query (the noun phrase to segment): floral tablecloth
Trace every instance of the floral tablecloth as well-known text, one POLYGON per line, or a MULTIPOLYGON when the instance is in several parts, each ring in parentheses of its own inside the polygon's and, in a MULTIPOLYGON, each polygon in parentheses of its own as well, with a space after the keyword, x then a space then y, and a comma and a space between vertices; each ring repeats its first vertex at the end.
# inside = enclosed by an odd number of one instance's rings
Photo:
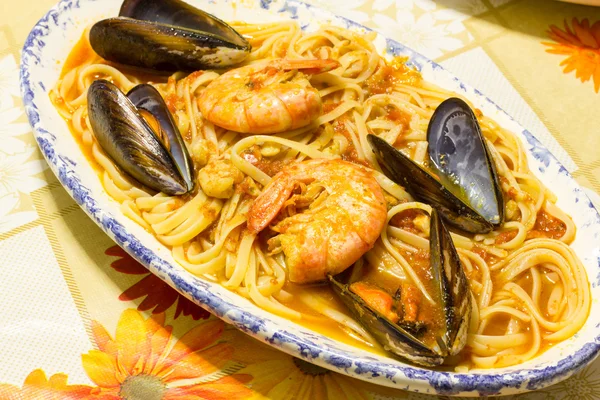
MULTIPOLYGON (((218 320, 171 289, 121 250, 85 215, 62 188, 37 149, 20 100, 18 71, 20 50, 31 27, 56 0, 0 1, 0 34, 0 399, 229 399, 264 398, 277 399, 355 399, 426 398, 430 397, 379 387, 322 369, 270 348, 218 320)), ((600 135, 596 113, 600 111, 600 9, 545 0, 313 0, 314 3, 374 28, 410 46, 442 64, 465 81, 482 90, 545 143, 595 200, 600 189, 600 135)), ((570 379, 544 391, 515 397, 537 399, 600 399, 600 361, 595 362, 570 379)))

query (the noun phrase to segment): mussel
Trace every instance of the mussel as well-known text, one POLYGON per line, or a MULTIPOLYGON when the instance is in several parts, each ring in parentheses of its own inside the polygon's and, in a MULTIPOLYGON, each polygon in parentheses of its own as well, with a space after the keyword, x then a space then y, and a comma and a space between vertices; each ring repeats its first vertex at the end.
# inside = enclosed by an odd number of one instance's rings
POLYGON ((224 68, 241 62, 249 54, 251 47, 247 40, 227 24, 219 19, 180 0, 124 0, 118 17, 110 18, 98 22, 91 28, 89 36, 91 46, 99 55, 107 60, 133 66, 165 71, 187 71, 211 68, 224 68))
POLYGON ((88 114, 92 130, 99 144, 118 167, 146 186, 170 195, 180 195, 191 191, 194 186, 192 162, 184 142, 174 121, 161 95, 153 86, 146 84, 139 85, 130 90, 126 97, 114 84, 101 79, 93 82, 88 89, 88 114))
MULTIPOLYGON (((385 314, 378 310, 382 300, 366 301, 362 290, 358 290, 357 284, 363 284, 364 274, 355 270, 357 264, 340 274, 329 277, 333 290, 361 324, 382 344, 385 349, 413 363, 425 366, 436 366, 442 364, 448 356, 456 355, 465 346, 472 307, 469 284, 461 265, 458 255, 451 238, 437 211, 433 207, 430 218, 430 270, 431 280, 428 286, 432 302, 423 306, 430 307, 429 315, 437 316, 437 319, 418 320, 406 318, 405 304, 397 304, 402 298, 399 291, 403 289, 399 287, 397 293, 381 293, 389 298, 393 295, 398 318, 391 317, 389 312, 385 314)), ((380 292, 384 289, 376 288, 371 293, 380 292)))
POLYGON ((428 167, 432 173, 419 165, 382 139, 374 135, 368 135, 368 139, 385 174, 391 179, 404 186, 409 193, 418 200, 436 207, 447 222, 453 226, 471 233, 486 233, 502 225, 504 218, 504 201, 498 176, 492 159, 473 111, 462 99, 450 98, 440 104, 431 118, 427 132, 429 162, 428 167))

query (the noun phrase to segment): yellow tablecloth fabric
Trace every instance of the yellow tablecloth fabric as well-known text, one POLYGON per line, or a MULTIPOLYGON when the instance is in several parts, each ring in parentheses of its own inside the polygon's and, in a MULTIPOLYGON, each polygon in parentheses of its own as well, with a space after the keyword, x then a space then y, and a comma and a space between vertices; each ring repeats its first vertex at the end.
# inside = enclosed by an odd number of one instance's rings
MULTIPOLYGON (((19 52, 31 27, 57 0, 1 0, 0 11, 0 399, 215 399, 269 398, 274 399, 344 399, 423 398, 427 396, 378 387, 316 367, 272 349, 231 328, 177 294, 118 248, 79 208, 59 184, 38 151, 22 107, 18 85, 19 52)), ((313 2, 385 33, 429 56, 487 94, 544 142, 584 186, 600 193, 600 137, 597 114, 600 109, 600 9, 545 0, 317 0, 313 2)), ((540 392, 517 397, 537 399, 600 399, 600 360, 564 382, 540 392)))

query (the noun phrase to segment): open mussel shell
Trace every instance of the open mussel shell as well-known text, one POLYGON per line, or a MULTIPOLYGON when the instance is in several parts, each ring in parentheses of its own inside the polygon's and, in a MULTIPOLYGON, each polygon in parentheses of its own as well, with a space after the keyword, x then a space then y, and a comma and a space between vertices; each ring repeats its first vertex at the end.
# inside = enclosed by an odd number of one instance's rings
MULTIPOLYGON (((350 289, 352 273, 351 269, 335 276, 328 276, 334 291, 355 317, 375 338, 385 349, 415 364, 431 367, 441 365, 448 356, 455 355, 466 345, 467 332, 472 310, 470 288, 451 238, 437 211, 433 208, 430 225, 430 269, 434 294, 430 293, 437 306, 441 307, 444 320, 439 322, 442 328, 437 330, 434 343, 426 343, 414 334, 414 330, 403 327, 401 323, 394 323, 369 305, 350 289)), ((426 325, 423 329, 432 329, 426 325)))
MULTIPOLYGON (((131 100, 114 85, 106 80, 96 80, 89 87, 87 96, 88 104, 88 114, 92 130, 98 142, 103 149, 119 168, 146 186, 170 195, 180 195, 186 193, 192 189, 193 184, 190 176, 184 178, 181 171, 189 170, 190 164, 184 165, 180 168, 156 133, 131 100)), ((166 137, 168 131, 174 128, 175 135, 180 135, 176 127, 163 127, 159 117, 152 116, 159 122, 159 128, 166 137)), ((171 151, 184 143, 181 138, 173 140, 168 138, 171 151)), ((181 151, 188 153, 184 145, 181 151)), ((187 153, 182 160, 189 159, 187 153)))
POLYGON ((384 172, 390 179, 403 186, 416 199, 436 207, 447 222, 453 226, 470 233, 486 233, 501 225, 504 220, 504 201, 497 173, 474 114, 467 104, 456 98, 450 98, 439 105, 431 119, 428 130, 428 142, 429 164, 435 176, 381 138, 369 133, 367 138, 384 172))
POLYGON ((402 186, 416 199, 436 207, 448 223, 468 232, 482 233, 491 231, 494 227, 474 210, 464 201, 456 196, 445 187, 443 183, 436 179, 426 170, 382 139, 370 133, 367 138, 375 154, 384 173, 391 179, 402 186))
POLYGON ((449 98, 441 103, 436 109, 429 123, 427 133, 429 159, 432 167, 438 174, 447 188, 459 197, 463 197, 466 203, 486 221, 494 227, 498 227, 503 223, 504 209, 503 198, 498 177, 495 166, 480 129, 476 116, 467 103, 458 98, 449 98))
POLYGON ((413 363, 429 367, 440 366, 446 357, 438 351, 430 348, 424 344, 409 331, 391 321, 364 302, 362 298, 350 290, 349 285, 338 280, 338 276, 334 277, 330 275, 329 278, 332 289, 360 323, 385 349, 413 363))
POLYGON ((220 37, 241 48, 245 48, 249 47, 249 43, 236 31, 226 23, 216 17, 179 0, 125 0, 122 4, 119 14, 119 16, 185 28, 192 30, 204 32, 220 37))
POLYGON ((91 28, 89 37, 92 48, 102 57, 108 60, 128 65, 162 71, 187 71, 211 68, 225 68, 239 63, 244 60, 251 50, 250 43, 223 21, 180 0, 125 0, 118 17, 106 19, 98 22, 91 28))
POLYGON ((152 86, 148 84, 140 84, 131 89, 126 95, 138 110, 145 110, 155 118, 159 125, 162 133, 165 137, 162 144, 166 141, 169 152, 177 168, 179 173, 184 180, 188 191, 192 190, 194 186, 193 175, 193 164, 184 141, 170 112, 160 93, 152 86))

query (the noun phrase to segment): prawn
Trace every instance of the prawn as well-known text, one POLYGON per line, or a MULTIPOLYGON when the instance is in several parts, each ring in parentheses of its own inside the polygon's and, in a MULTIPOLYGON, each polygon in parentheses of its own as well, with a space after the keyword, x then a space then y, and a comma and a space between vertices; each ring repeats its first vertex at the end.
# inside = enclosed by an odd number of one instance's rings
POLYGON ((307 283, 326 279, 328 274, 336 275, 346 269, 372 248, 385 226, 387 215, 387 208, 382 189, 370 171, 364 167, 341 160, 314 159, 291 164, 278 172, 255 200, 248 213, 248 230, 256 235, 277 219, 271 229, 279 234, 268 241, 270 247, 277 247, 284 253, 290 282, 307 283), (299 212, 285 216, 290 209, 304 208, 299 212), (312 202, 306 207, 307 197, 311 197, 312 202), (293 194, 299 186, 302 193, 293 194))
POLYGON ((199 99, 199 107, 203 116, 215 125, 236 132, 256 134, 270 134, 298 128, 308 125, 322 114, 322 103, 318 90, 312 86, 303 72, 310 74, 326 72, 339 67, 339 62, 330 59, 298 60, 277 59, 249 65, 228 71, 210 83, 202 93, 199 99))

